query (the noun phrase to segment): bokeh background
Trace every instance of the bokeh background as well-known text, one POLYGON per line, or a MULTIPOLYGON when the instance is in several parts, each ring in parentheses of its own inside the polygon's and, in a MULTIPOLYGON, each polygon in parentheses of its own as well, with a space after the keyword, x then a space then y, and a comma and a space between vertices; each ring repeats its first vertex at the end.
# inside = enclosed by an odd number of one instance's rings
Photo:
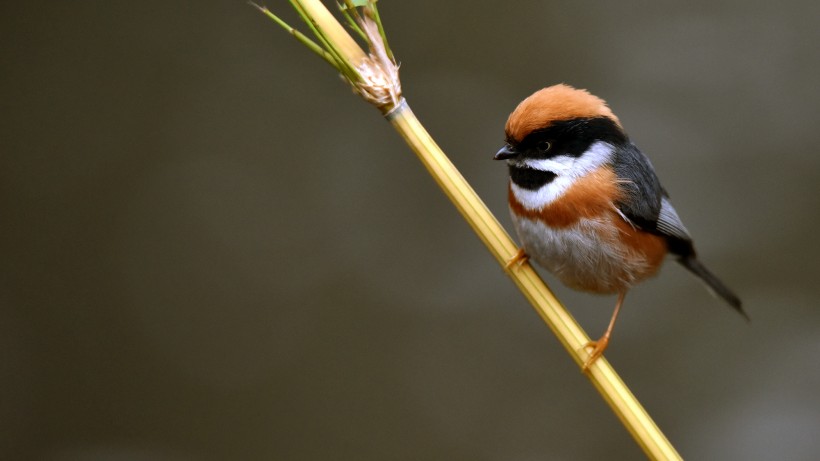
MULTIPOLYGON (((643 454, 404 144, 375 110, 358 100, 326 66, 243 1, 143 1, 4 2, 0 8, 0 256, 0 458, 26 460, 369 460, 547 460, 641 459, 643 454)), ((674 263, 630 294, 607 356, 679 450, 688 459, 753 460, 810 460, 820 454, 820 273, 817 126, 820 115, 820 3, 813 1, 645 2, 381 1, 392 45, 400 57, 405 92, 415 112, 508 229, 504 166, 489 160, 503 142, 503 123, 519 100, 543 86, 565 81, 606 98, 638 145, 648 153, 708 265, 742 296, 753 322, 747 323, 674 263)), ((545 277, 593 337, 605 328, 615 299, 572 292, 545 277)), ((296 24, 286 1, 267 4, 296 24)))

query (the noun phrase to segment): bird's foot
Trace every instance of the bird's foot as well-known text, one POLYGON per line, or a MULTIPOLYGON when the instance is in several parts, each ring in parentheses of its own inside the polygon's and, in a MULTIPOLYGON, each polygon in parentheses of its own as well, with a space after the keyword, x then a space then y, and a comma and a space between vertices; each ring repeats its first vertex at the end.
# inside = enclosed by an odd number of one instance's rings
POLYGON ((517 252, 505 265, 505 269, 509 270, 515 266, 519 267, 527 261, 529 257, 526 253, 523 248, 519 248, 517 252))
POLYGON ((584 372, 588 371, 589 367, 602 355, 608 346, 610 338, 608 334, 604 334, 599 340, 595 341, 589 341, 583 348, 592 348, 590 353, 582 368, 584 372))

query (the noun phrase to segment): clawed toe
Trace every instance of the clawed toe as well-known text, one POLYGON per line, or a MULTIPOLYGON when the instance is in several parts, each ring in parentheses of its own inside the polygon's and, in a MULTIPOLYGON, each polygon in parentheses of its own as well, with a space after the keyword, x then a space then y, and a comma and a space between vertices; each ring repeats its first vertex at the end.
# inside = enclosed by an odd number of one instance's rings
POLYGON ((586 344, 583 348, 592 348, 587 359, 582 367, 583 371, 588 371, 589 367, 599 358, 600 358, 608 346, 609 344, 609 336, 606 334, 596 341, 591 341, 586 344))
POLYGON ((520 266, 526 262, 529 258, 523 248, 519 248, 517 252, 505 265, 505 269, 509 270, 514 266, 520 266))

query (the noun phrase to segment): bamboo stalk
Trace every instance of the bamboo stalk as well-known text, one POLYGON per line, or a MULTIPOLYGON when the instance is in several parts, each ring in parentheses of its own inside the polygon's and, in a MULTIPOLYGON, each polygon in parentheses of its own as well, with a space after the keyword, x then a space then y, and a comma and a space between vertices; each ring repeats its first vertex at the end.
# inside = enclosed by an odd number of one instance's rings
MULTIPOLYGON (((420 123, 405 102, 388 115, 388 120, 402 136, 487 247, 502 267, 517 254, 517 248, 507 233, 420 123)), ((657 460, 680 460, 680 456, 671 444, 603 356, 591 365, 587 374, 589 378, 650 459, 657 460)), ((580 368, 586 360, 589 354, 584 347, 590 339, 571 315, 560 303, 529 263, 507 269, 509 275, 560 341, 580 368)))
MULTIPOLYGON (((400 93, 400 84, 395 81, 398 97, 377 103, 367 97, 360 88, 356 90, 369 101, 378 107, 411 148, 482 241, 530 302, 536 311, 557 337, 580 368, 589 356, 585 346, 591 340, 571 315, 560 303, 529 263, 506 267, 518 250, 509 235, 420 123, 400 93)), ((655 460, 680 460, 681 457, 603 356, 590 366, 586 375, 650 459, 655 460)), ((311 18, 312 23, 323 35, 323 41, 331 46, 340 46, 331 52, 347 60, 354 68, 367 73, 396 72, 388 77, 397 79, 397 69, 383 69, 389 66, 384 60, 386 46, 382 41, 384 34, 380 21, 376 24, 379 34, 368 34, 371 54, 364 53, 319 0, 291 0, 298 4, 311 18), (361 69, 362 65, 374 65, 376 69, 361 69)), ((379 19, 374 3, 358 1, 373 9, 369 14, 360 15, 358 19, 363 21, 379 19)), ((354 87, 362 84, 360 72, 358 82, 353 76, 345 75, 354 87)), ((374 24, 362 24, 362 29, 366 31, 374 24)), ((336 66, 341 72, 344 66, 336 66)))

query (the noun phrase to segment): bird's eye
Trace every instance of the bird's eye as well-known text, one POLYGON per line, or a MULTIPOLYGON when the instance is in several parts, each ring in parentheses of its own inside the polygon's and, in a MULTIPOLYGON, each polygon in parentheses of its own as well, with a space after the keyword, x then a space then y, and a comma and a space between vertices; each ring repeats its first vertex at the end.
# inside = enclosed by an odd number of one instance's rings
POLYGON ((539 152, 544 153, 545 153, 550 150, 552 144, 548 141, 540 141, 536 146, 539 152))

